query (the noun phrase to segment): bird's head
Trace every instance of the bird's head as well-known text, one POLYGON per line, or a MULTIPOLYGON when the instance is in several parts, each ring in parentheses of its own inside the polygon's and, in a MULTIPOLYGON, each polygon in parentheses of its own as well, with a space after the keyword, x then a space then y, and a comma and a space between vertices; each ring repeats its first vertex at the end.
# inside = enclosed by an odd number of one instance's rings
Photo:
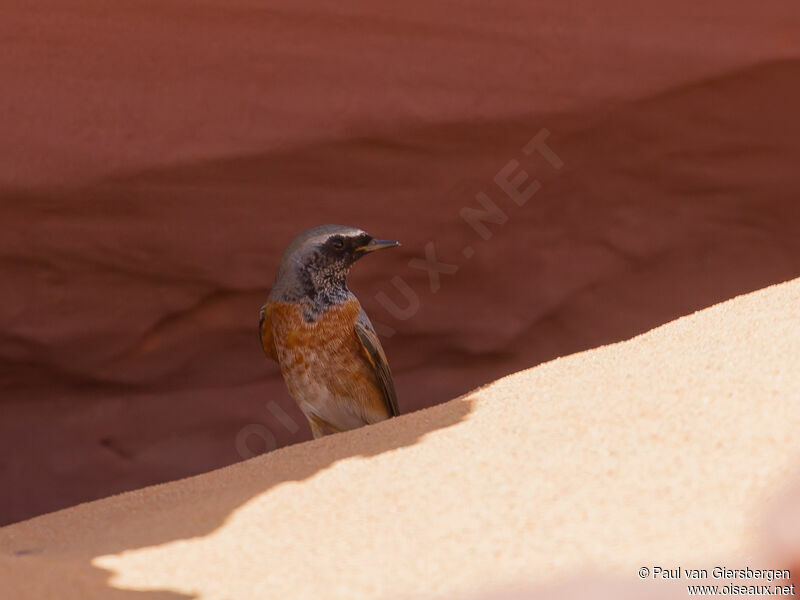
POLYGON ((360 228, 338 225, 323 225, 306 230, 295 237, 284 252, 271 296, 276 300, 297 300, 305 297, 313 300, 319 296, 329 296, 333 298, 338 292, 347 293, 346 277, 352 264, 364 256, 377 250, 399 246, 398 241, 375 239, 360 228))

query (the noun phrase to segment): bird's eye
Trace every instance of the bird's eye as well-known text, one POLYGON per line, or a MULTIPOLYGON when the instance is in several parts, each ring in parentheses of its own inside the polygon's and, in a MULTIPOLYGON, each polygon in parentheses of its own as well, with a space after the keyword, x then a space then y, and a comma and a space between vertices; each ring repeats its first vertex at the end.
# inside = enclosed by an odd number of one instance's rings
POLYGON ((332 245, 334 249, 341 250, 344 246, 344 241, 341 239, 337 238, 332 241, 332 245))

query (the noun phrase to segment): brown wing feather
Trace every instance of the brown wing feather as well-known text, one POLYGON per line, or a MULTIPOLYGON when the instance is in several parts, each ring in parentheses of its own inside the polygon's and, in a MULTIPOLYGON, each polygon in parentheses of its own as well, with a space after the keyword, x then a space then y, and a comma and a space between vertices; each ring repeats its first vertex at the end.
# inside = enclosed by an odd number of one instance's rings
POLYGON ((374 370, 390 415, 395 417, 399 414, 395 389, 388 362, 377 335, 365 312, 361 309, 354 327, 366 355, 374 370))
POLYGON ((261 345, 266 355, 278 363, 278 355, 275 347, 270 317, 270 308, 268 304, 265 304, 261 309, 259 315, 259 329, 261 345))

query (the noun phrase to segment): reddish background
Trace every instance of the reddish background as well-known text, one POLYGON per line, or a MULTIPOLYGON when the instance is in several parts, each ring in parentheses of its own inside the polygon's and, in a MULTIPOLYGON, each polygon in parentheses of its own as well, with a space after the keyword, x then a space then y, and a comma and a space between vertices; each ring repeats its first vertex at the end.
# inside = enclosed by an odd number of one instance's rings
POLYGON ((201 472, 240 460, 236 434, 249 424, 264 424, 280 446, 311 437, 307 427, 257 343, 256 322, 283 247, 300 229, 326 222, 352 224, 405 245, 357 264, 350 283, 373 318, 397 332, 384 339, 404 413, 446 400, 482 383, 551 358, 626 338, 726 298, 800 275, 800 118, 800 7, 795 0, 592 2, 408 2, 389 7, 368 2, 124 1, 51 1, 0 6, 0 76, 0 224, 0 524, 124 490, 201 472), (492 178, 512 158, 541 183, 541 190, 521 208, 502 195, 492 178), (458 216, 482 190, 509 215, 485 242, 458 216), (374 298, 380 290, 401 301, 389 280, 401 276, 419 297, 421 309, 409 320, 397 320, 374 298), (426 273, 408 266, 432 240, 441 261, 460 265, 432 294, 426 273), (523 144, 545 127, 563 168, 521 153, 523 144), (300 427, 293 432, 267 406, 274 400, 300 427), (469 244, 477 253, 468 260, 460 251, 469 244))

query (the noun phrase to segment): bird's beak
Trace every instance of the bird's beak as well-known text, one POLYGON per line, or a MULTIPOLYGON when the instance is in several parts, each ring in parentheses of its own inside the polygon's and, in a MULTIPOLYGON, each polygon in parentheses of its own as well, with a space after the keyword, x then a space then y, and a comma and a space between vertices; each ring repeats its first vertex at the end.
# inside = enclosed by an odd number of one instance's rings
POLYGON ((363 253, 367 253, 382 249, 396 247, 401 245, 398 241, 390 240, 372 239, 369 243, 363 246, 356 248, 356 250, 363 253))

